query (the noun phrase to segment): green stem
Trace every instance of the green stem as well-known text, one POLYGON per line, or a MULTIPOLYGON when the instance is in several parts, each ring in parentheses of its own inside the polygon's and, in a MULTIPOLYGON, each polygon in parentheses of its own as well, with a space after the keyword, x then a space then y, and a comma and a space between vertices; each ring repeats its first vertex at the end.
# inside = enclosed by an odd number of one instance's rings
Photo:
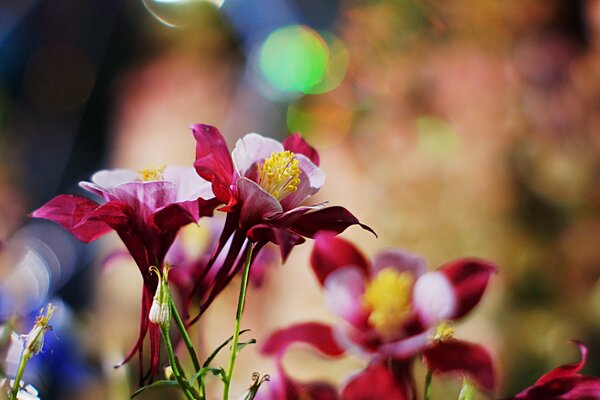
MULTIPOLYGON (((172 298, 170 298, 170 303, 171 313, 174 319, 182 337, 189 353, 196 373, 200 371, 200 365, 194 347, 187 331, 174 303, 172 298)), ((200 379, 199 381, 199 387, 201 390, 203 385, 200 385, 200 379)))
POLYGON ((177 363, 176 363, 172 345, 171 342, 168 328, 161 325, 160 327, 163 337, 165 344, 166 349, 168 354, 171 367, 174 375, 178 383, 185 395, 188 400, 194 400, 194 396, 192 394, 189 389, 189 385, 182 379, 177 363))
POLYGON ((247 252, 240 289, 236 314, 236 320, 233 337, 229 363, 224 381, 223 400, 228 400, 229 396, 229 392, 234 366, 238 351, 239 335, 246 294, 248 283, 249 274, 252 257, 253 248, 251 245, 247 252))
POLYGON ((425 400, 430 400, 431 394, 432 371, 433 370, 428 369, 427 372, 425 379, 424 399, 425 400))
POLYGON ((20 384, 26 365, 30 358, 26 355, 27 349, 25 349, 22 354, 15 379, 14 384, 11 390, 10 396, 10 400, 16 400, 18 392, 19 392, 20 384))

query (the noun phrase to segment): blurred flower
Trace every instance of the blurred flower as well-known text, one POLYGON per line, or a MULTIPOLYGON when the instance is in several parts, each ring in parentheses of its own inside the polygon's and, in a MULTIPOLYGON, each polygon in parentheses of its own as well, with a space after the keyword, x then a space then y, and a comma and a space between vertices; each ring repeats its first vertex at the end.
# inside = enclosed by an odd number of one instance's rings
POLYGON ((582 375, 578 372, 585 366, 587 355, 587 350, 586 346, 579 342, 574 342, 578 347, 581 354, 581 361, 560 366, 548 372, 541 377, 532 385, 510 399, 517 400, 548 400, 552 399, 575 400, 595 399, 600 398, 600 378, 592 376, 582 375))
POLYGON ((446 323, 463 317, 479 302, 487 286, 490 276, 497 269, 490 262, 473 259, 461 259, 451 262, 432 272, 425 272, 425 265, 422 259, 399 250, 389 250, 380 252, 371 263, 350 243, 329 233, 319 233, 311 257, 312 268, 324 289, 329 307, 344 320, 343 325, 333 328, 317 323, 319 335, 308 334, 307 328, 316 329, 314 325, 298 324, 276 334, 281 342, 295 342, 299 338, 316 346, 320 343, 329 343, 329 347, 316 347, 326 354, 339 351, 357 354, 370 362, 367 368, 349 379, 342 391, 344 399, 377 398, 373 391, 373 382, 384 398, 386 393, 394 393, 399 400, 413 398, 415 387, 411 369, 413 359, 421 354, 425 363, 433 373, 455 373, 468 376, 476 385, 487 391, 494 391, 496 383, 491 357, 482 346, 454 339, 446 323))
MULTIPOLYGON (((324 183, 325 175, 318 166, 319 158, 317 151, 311 147, 297 134, 288 137, 283 143, 254 133, 247 134, 239 140, 230 156, 225 140, 215 127, 197 124, 192 129, 196 142, 196 159, 194 166, 201 177, 211 182, 213 191, 217 199, 225 205, 218 210, 227 212, 227 219, 216 250, 211 258, 207 270, 211 267, 227 242, 231 238, 230 247, 223 265, 217 274, 215 289, 201 305, 202 312, 242 266, 245 256, 237 258, 241 251, 243 256, 249 249, 250 243, 242 250, 247 238, 259 251, 268 241, 279 245, 284 262, 294 246, 303 243, 306 237, 313 237, 320 229, 340 233, 350 226, 358 224, 365 229, 372 231, 343 207, 326 207, 322 204, 311 206, 300 205, 318 191, 324 183)), ((198 293, 199 288, 195 286, 192 296, 198 293)))
MULTIPOLYGON (((39 394, 37 390, 33 385, 29 384, 26 385, 21 381, 19 389, 16 395, 16 400, 40 400, 39 394)), ((0 379, 0 388, 4 388, 6 384, 6 379, 0 379)), ((10 388, 14 384, 14 380, 10 380, 9 385, 10 388)), ((9 390, 7 386, 4 390, 9 390)))
POLYGON ((191 168, 175 167, 167 167, 144 170, 139 172, 123 169, 100 171, 93 175, 91 182, 81 182, 80 186, 89 191, 102 197, 105 202, 101 205, 87 198, 74 195, 59 195, 32 213, 33 217, 49 219, 60 224, 80 240, 87 242, 94 240, 107 233, 112 229, 116 231, 138 266, 143 278, 143 289, 140 331, 138 340, 127 356, 124 362, 129 361, 137 351, 140 361, 140 373, 141 381, 152 377, 157 370, 159 353, 159 331, 157 327, 148 323, 148 316, 154 293, 158 284, 158 278, 148 270, 151 265, 162 266, 167 252, 180 228, 188 223, 195 222, 203 215, 211 215, 215 205, 210 184, 197 176, 191 168), (142 360, 143 340, 150 330, 151 364, 147 375, 143 377, 143 365, 142 360))

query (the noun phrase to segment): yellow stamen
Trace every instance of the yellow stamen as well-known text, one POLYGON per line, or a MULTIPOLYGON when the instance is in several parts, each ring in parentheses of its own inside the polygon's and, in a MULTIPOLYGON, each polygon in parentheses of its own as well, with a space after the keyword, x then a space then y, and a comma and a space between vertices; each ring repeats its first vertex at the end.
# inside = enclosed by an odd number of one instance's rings
POLYGON ((434 341, 445 341, 453 338, 455 331, 448 322, 444 321, 445 322, 440 323, 436 329, 436 331, 434 337, 434 341))
POLYGON ((164 178, 163 173, 166 167, 167 166, 161 165, 163 166, 156 167, 152 167, 147 169, 143 169, 139 171, 140 177, 139 179, 144 182, 153 181, 164 180, 164 178))
POLYGON ((407 272, 398 272, 392 268, 387 268, 378 273, 376 277, 367 285, 362 300, 363 306, 370 311, 369 322, 374 326, 376 330, 385 335, 393 334, 395 330, 399 328, 410 311, 411 299, 411 290, 413 282, 412 276, 407 272))
POLYGON ((298 161, 294 156, 293 152, 287 150, 282 152, 272 153, 271 156, 265 159, 264 163, 258 165, 258 183, 264 190, 273 195, 276 199, 281 200, 291 193, 296 191, 300 182, 300 175, 301 171, 298 165, 298 161))

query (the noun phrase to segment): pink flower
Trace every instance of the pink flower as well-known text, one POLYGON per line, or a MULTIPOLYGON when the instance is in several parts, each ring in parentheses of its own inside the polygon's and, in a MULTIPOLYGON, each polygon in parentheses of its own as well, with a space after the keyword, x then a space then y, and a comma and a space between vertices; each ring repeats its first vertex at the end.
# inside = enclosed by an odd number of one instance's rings
POLYGON ((554 399, 569 400, 591 400, 600 398, 600 377, 582 375, 578 373, 585 366, 587 355, 587 348, 581 342, 575 342, 581 354, 581 361, 560 366, 548 372, 538 379, 535 383, 510 399, 515 400, 550 400, 554 399))
MULTIPOLYGON (((268 242, 273 242, 280 247, 282 259, 286 259, 293 247, 304 242, 306 237, 313 237, 317 232, 324 230, 340 233, 353 224, 373 231, 362 223, 343 207, 326 207, 322 204, 307 206, 301 205, 322 187, 326 177, 319 167, 318 153, 297 134, 289 137, 282 143, 254 133, 247 134, 237 142, 231 154, 223 137, 215 127, 197 124, 192 127, 196 143, 196 160, 194 165, 199 175, 210 182, 217 199, 224 205, 220 210, 227 212, 227 220, 212 260, 212 263, 231 237, 231 245, 224 263, 216 278, 218 283, 213 292, 200 304, 203 311, 241 267, 244 257, 250 243, 254 243, 258 250, 268 242)), ((194 295, 200 291, 196 287, 194 295)))
POLYGON ((330 340, 345 351, 359 356, 370 362, 367 368, 349 379, 341 391, 343 399, 395 398, 408 400, 414 396, 415 388, 411 367, 416 356, 422 355, 424 362, 433 373, 465 375, 483 390, 494 391, 496 381, 491 358, 486 350, 481 346, 451 338, 445 323, 463 317, 479 302, 487 286, 490 276, 497 269, 491 263, 475 259, 461 259, 451 262, 432 272, 425 272, 425 265, 422 259, 399 250, 389 250, 379 253, 371 264, 352 243, 328 233, 318 233, 315 238, 315 244, 311 257, 312 268, 324 290, 328 306, 341 317, 343 323, 328 331, 322 326, 320 339, 311 338, 305 333, 306 323, 289 327, 277 335, 286 335, 286 340, 293 341, 300 336, 314 345, 323 340, 324 332, 329 332, 330 340))
POLYGON ((158 365, 159 343, 159 329, 148 321, 148 313, 158 281, 156 275, 149 272, 149 266, 162 267, 165 256, 179 229, 190 222, 195 222, 203 215, 211 215, 216 205, 210 183, 198 177, 193 168, 167 167, 136 172, 124 169, 110 170, 102 170, 93 175, 91 182, 81 182, 79 186, 103 198, 102 204, 84 197, 73 195, 59 195, 32 213, 33 217, 49 219, 60 224, 81 241, 90 242, 113 230, 118 234, 138 266, 143 278, 143 289, 140 330, 139 338, 124 362, 128 362, 137 350, 140 358, 140 372, 143 367, 142 362, 143 342, 146 335, 150 330, 151 365, 147 376, 152 376, 156 371, 158 365))

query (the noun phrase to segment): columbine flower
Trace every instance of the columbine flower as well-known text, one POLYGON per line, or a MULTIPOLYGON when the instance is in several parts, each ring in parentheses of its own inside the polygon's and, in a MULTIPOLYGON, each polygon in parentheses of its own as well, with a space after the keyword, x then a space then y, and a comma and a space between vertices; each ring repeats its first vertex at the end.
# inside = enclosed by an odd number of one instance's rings
POLYGON ((325 230, 339 233, 355 223, 371 231, 343 207, 326 207, 322 204, 311 206, 301 206, 305 201, 319 190, 325 181, 325 175, 319 167, 319 154, 297 134, 289 137, 282 143, 251 132, 238 141, 230 156, 225 140, 218 130, 211 126, 198 124, 192 127, 196 143, 196 160, 194 165, 199 175, 210 182, 216 197, 224 206, 219 209, 228 213, 226 223, 213 259, 221 252, 226 242, 232 237, 229 252, 224 265, 217 277, 218 285, 201 307, 205 308, 241 267, 244 256, 235 261, 240 251, 244 254, 247 249, 241 250, 247 238, 260 249, 267 242, 277 243, 284 261, 293 247, 303 242, 305 237, 313 237, 318 231, 325 230))
POLYGON ((140 372, 142 376, 142 356, 144 339, 150 328, 151 365, 147 376, 151 376, 157 371, 159 348, 159 332, 156 326, 149 326, 148 316, 158 279, 148 271, 151 265, 162 266, 165 256, 179 229, 190 222, 196 222, 202 215, 211 215, 216 204, 209 183, 199 178, 192 168, 172 167, 163 167, 138 172, 122 169, 100 171, 93 175, 91 182, 80 182, 81 187, 102 197, 104 202, 100 204, 87 198, 73 195, 59 195, 32 213, 33 217, 49 219, 60 224, 81 241, 90 242, 113 230, 118 234, 135 261, 143 277, 142 315, 138 340, 124 361, 128 362, 137 351, 140 359, 140 372))
POLYGON ((600 378, 596 377, 579 374, 579 371, 585 366, 587 355, 587 348, 581 342, 575 342, 581 354, 581 360, 577 362, 560 366, 548 372, 538 379, 535 383, 518 394, 511 398, 511 400, 550 400, 554 399, 569 400, 583 400, 587 399, 591 400, 600 398, 600 378))
MULTIPOLYGON (((373 382, 377 382, 376 390, 383 395, 391 393, 399 399, 410 399, 415 392, 411 368, 412 362, 417 355, 423 355, 425 363, 433 373, 453 373, 468 376, 473 383, 488 392, 495 388, 495 377, 490 356, 482 346, 454 339, 446 323, 463 317, 479 302, 495 267, 488 262, 472 259, 461 259, 447 264, 432 272, 425 272, 424 260, 399 250, 389 250, 379 253, 371 263, 350 243, 329 233, 320 233, 316 237, 310 264, 324 290, 328 306, 345 321, 334 329, 320 323, 320 341, 329 334, 329 341, 369 361, 368 367, 348 380, 342 391, 343 399, 378 398, 373 395, 373 382)), ((289 327, 285 332, 289 340, 295 341, 297 336, 305 337, 303 324, 289 327)))

